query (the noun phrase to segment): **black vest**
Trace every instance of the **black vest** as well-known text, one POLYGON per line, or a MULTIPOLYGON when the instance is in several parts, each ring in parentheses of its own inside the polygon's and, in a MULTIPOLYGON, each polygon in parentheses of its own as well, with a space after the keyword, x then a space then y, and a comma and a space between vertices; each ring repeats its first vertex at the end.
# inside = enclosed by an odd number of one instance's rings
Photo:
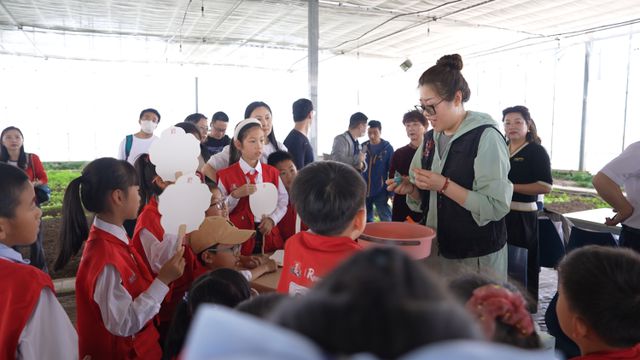
MULTIPOLYGON (((437 205, 438 209, 437 224, 437 235, 439 251, 445 258, 458 259, 483 256, 498 251, 506 244, 507 234, 504 218, 500 220, 490 222, 483 226, 478 226, 470 212, 443 194, 437 194, 437 205)), ((497 131, 492 125, 482 125, 464 134, 451 142, 448 154, 441 174, 457 184, 471 191, 475 177, 474 164, 478 149, 479 142, 484 130, 490 127, 497 131)), ((427 148, 427 142, 431 142, 430 151, 424 151, 422 160, 423 167, 430 170, 435 148, 432 137, 428 140, 426 135, 424 147, 427 148)), ((428 204, 430 191, 422 191, 422 202, 425 219, 429 208, 428 204)))

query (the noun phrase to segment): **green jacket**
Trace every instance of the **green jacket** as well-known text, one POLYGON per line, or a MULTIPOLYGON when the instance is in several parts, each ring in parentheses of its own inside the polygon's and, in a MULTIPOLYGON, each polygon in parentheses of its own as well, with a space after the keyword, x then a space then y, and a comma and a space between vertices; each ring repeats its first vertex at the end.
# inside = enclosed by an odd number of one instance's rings
MULTIPOLYGON (((513 184, 507 179, 510 168, 508 148, 504 139, 499 133, 492 129, 486 129, 482 134, 478 148, 478 153, 474 162, 475 179, 463 207, 471 213, 478 226, 483 226, 490 222, 502 219, 510 210, 510 206, 513 190, 513 184)), ((488 114, 468 111, 467 115, 454 135, 440 158, 438 144, 440 133, 434 133, 435 148, 433 161, 431 170, 440 174, 446 161, 450 146, 458 137, 479 126, 489 124, 498 128, 498 124, 488 114)), ((427 217, 426 225, 433 228, 437 228, 437 193, 432 190, 427 217)), ((411 168, 421 168, 421 162, 424 143, 417 150, 411 162, 411 168)), ((414 211, 421 212, 421 202, 407 196, 407 205, 414 211)), ((415 183, 414 173, 409 171, 410 182, 415 183)))

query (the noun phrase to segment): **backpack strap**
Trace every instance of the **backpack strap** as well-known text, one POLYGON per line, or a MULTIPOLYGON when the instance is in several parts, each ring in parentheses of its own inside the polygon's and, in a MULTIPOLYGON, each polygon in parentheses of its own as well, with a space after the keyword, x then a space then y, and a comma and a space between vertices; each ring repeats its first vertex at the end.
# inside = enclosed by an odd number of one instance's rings
POLYGON ((125 160, 128 160, 131 150, 133 141, 133 134, 132 136, 131 134, 126 136, 125 145, 125 160))

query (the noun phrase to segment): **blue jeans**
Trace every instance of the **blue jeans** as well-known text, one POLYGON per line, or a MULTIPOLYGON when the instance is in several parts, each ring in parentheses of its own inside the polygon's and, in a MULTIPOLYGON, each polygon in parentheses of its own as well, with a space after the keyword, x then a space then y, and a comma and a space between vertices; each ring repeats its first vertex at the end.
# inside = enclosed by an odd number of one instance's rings
POLYGON ((367 197, 366 200, 367 222, 374 222, 374 205, 381 222, 382 221, 391 221, 391 209, 388 202, 389 198, 387 191, 381 191, 380 193, 372 197, 367 197))

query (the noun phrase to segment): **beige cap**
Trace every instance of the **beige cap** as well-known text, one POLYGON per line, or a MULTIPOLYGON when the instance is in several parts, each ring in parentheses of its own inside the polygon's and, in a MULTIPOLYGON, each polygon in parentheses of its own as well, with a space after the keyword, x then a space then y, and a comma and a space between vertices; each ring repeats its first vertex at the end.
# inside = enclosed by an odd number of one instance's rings
POLYGON ((231 245, 240 244, 246 241, 255 234, 255 230, 249 230, 239 229, 226 218, 217 216, 212 216, 206 218, 197 230, 190 234, 190 248, 197 254, 217 244, 227 244, 231 245))

